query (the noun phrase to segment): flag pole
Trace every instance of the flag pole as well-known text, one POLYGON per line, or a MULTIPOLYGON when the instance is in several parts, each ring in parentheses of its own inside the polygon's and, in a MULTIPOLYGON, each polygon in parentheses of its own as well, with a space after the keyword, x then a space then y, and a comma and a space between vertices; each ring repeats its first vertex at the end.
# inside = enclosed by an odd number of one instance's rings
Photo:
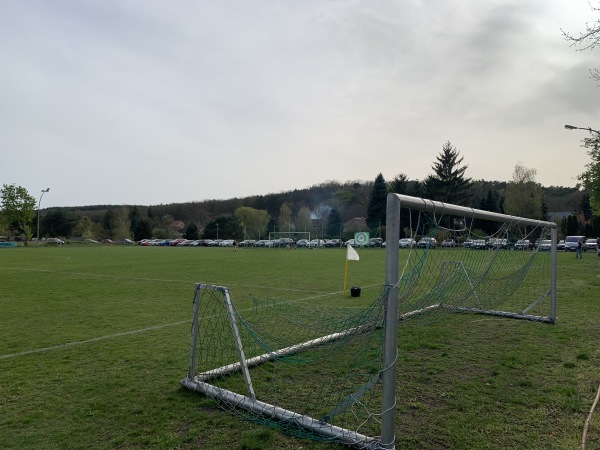
POLYGON ((348 265, 348 258, 346 258, 345 267, 344 279, 343 292, 343 296, 346 296, 347 278, 348 270, 349 263, 348 265))

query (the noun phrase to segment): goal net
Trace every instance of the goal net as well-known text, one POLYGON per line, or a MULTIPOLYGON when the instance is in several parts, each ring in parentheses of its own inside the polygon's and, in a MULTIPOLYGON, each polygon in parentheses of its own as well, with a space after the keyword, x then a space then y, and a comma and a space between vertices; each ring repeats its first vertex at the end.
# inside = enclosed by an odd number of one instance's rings
POLYGON ((239 308, 228 287, 199 283, 195 286, 189 371, 180 384, 215 400, 226 411, 294 436, 338 443, 364 449, 394 449, 394 419, 396 396, 397 327, 409 321, 432 321, 457 312, 485 313, 545 322, 555 322, 555 297, 556 227, 553 223, 502 215, 390 193, 387 206, 385 270, 379 293, 375 298, 360 298, 348 308, 334 298, 321 301, 253 296, 251 307, 239 308), (416 245, 399 248, 400 234, 416 241, 416 245))

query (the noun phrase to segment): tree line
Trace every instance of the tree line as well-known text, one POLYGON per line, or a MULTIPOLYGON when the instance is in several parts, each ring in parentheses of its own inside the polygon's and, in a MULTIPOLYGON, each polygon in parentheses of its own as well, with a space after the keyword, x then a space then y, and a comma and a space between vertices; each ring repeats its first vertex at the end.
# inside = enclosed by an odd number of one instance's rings
MULTIPOLYGON (((578 186, 574 188, 556 187, 544 188, 535 179, 536 171, 519 163, 515 167, 512 180, 507 182, 473 180, 465 175, 468 168, 458 150, 447 141, 431 167, 432 173, 423 180, 410 180, 406 174, 399 174, 387 182, 380 172, 372 182, 349 181, 344 183, 329 181, 308 188, 279 193, 242 198, 150 206, 97 206, 50 208, 40 212, 40 236, 45 237, 58 237, 88 239, 143 239, 184 237, 190 239, 264 239, 272 232, 311 232, 311 237, 348 239, 357 231, 370 231, 373 236, 385 237, 385 214, 387 193, 392 192, 501 213, 543 220, 548 220, 548 198, 552 199, 555 210, 571 211, 570 215, 560 221, 560 234, 600 235, 599 214, 594 214, 590 194, 578 186)), ((23 187, 5 184, 0 192, 2 202, 0 212, 0 235, 31 240, 35 226, 36 212, 36 201, 23 187)), ((491 234, 494 230, 483 230, 491 234)))

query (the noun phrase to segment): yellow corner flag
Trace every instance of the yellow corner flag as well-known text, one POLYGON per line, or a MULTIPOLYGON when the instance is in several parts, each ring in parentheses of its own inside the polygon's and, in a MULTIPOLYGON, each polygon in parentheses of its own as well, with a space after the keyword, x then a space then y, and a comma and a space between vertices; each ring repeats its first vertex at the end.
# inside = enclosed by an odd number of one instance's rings
POLYGON ((347 246, 347 251, 345 268, 344 281, 343 294, 345 297, 346 293, 347 281, 348 265, 348 261, 352 260, 355 261, 359 261, 359 256, 355 249, 349 244, 347 246))

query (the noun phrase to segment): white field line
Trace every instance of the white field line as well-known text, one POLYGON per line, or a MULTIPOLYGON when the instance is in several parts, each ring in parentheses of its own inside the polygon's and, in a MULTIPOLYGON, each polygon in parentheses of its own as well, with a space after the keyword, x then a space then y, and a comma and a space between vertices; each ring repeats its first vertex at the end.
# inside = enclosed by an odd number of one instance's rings
MULTIPOLYGON (((10 358, 72 347, 96 342, 109 339, 162 329, 163 328, 185 324, 190 324, 190 320, 185 320, 167 324, 152 326, 136 330, 126 331, 79 341, 75 341, 42 348, 34 349, 10 354, 0 355, 0 360, 10 358)), ((5 270, 14 270, 40 272, 93 277, 148 281, 154 281, 193 284, 197 283, 181 280, 169 280, 163 279, 130 277, 111 275, 104 275, 76 272, 66 272, 36 269, 8 268, 1 268, 5 270)), ((321 293, 318 295, 313 295, 299 299, 283 301, 276 304, 293 303, 316 299, 337 294, 336 291, 331 293, 321 293)), ((255 307, 248 307, 238 311, 249 311, 255 309, 255 307)), ((276 290, 293 291, 297 289, 287 289, 285 288, 276 290)), ((379 286, 376 284, 366 287, 379 286)), ((235 286, 243 287, 246 285, 236 285, 235 286)))
POLYGON ((5 270, 10 270, 25 271, 36 272, 49 273, 61 275, 71 275, 98 278, 103 278, 124 279, 128 280, 149 281, 156 282, 189 283, 193 284, 196 282, 180 280, 162 279, 154 278, 132 277, 113 275, 105 275, 89 273, 79 272, 69 272, 50 270, 37 269, 17 268, 2 268, 5 270))
POLYGON ((113 338, 136 334, 184 324, 189 324, 190 320, 187 320, 166 324, 148 327, 141 329, 117 333, 113 334, 79 341, 75 341, 63 344, 60 344, 48 347, 35 349, 11 354, 0 355, 0 359, 6 359, 14 357, 44 352, 57 349, 61 349, 91 343, 113 338))

